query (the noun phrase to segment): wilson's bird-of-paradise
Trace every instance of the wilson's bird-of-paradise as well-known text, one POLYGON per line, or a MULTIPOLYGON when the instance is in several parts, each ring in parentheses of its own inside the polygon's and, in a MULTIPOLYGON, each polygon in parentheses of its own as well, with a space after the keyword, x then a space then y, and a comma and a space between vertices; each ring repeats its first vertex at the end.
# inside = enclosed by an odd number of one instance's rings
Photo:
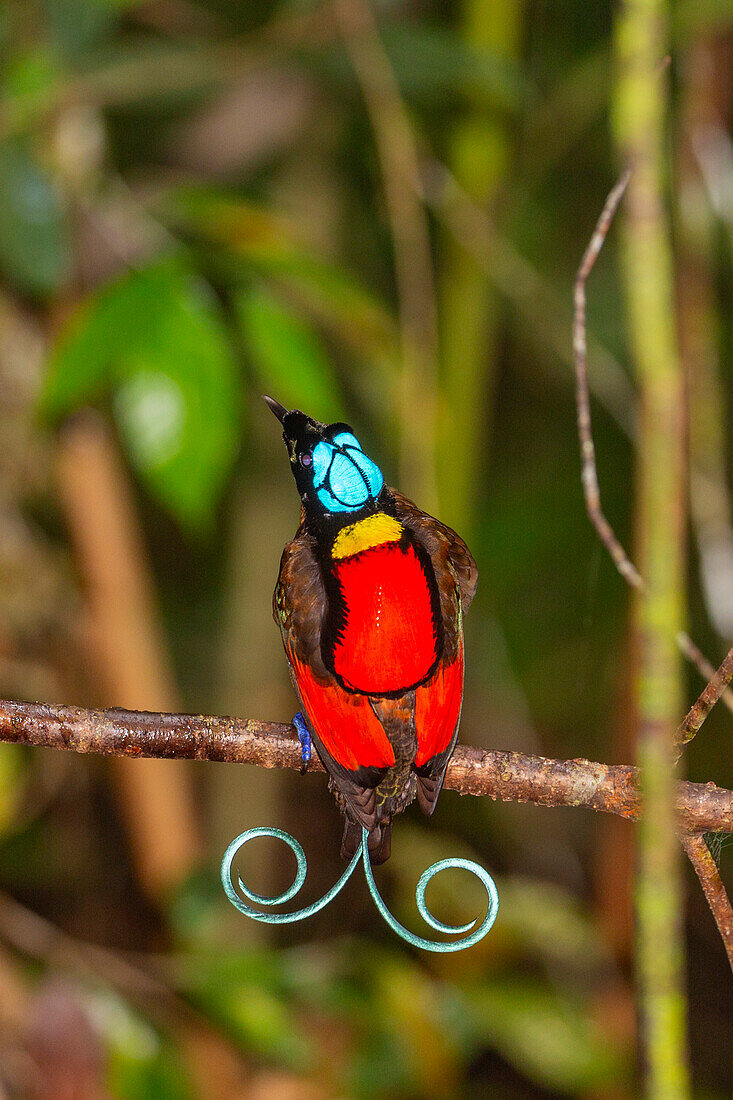
POLYGON ((373 864, 384 862, 390 855, 392 818, 416 798, 426 815, 433 812, 457 738, 463 696, 464 654, 462 617, 476 592, 477 567, 465 543, 453 530, 424 512, 395 489, 386 486, 379 467, 364 453, 351 427, 345 423, 322 424, 298 410, 289 411, 270 397, 264 399, 280 423, 302 505, 299 529, 284 550, 274 597, 274 616, 280 627, 294 685, 303 709, 304 741, 309 735, 325 767, 346 819, 341 853, 349 860, 361 844, 363 827, 368 831, 368 849, 373 864))

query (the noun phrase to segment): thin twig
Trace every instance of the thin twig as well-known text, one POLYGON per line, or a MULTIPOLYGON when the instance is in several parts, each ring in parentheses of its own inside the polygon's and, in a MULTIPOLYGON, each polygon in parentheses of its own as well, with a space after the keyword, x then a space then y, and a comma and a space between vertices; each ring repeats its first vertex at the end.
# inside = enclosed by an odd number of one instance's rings
POLYGON ((694 738, 713 707, 717 702, 733 677, 733 647, 728 653, 724 660, 689 711, 677 732, 676 743, 679 750, 694 738))
POLYGON ((196 1029, 197 1033, 207 1035, 220 1046, 220 1055, 241 1065, 245 1061, 228 1036, 211 1023, 193 1003, 189 1003, 184 989, 178 990, 171 975, 163 967, 157 957, 146 957, 108 948, 92 942, 75 938, 37 913, 27 908, 9 895, 0 890, 0 939, 16 951, 58 971, 73 973, 110 986, 137 1005, 165 1030, 173 1024, 196 1029))
MULTIPOLYGON (((592 428, 587 370, 586 284, 602 248, 611 224, 631 176, 631 168, 626 168, 609 194, 577 272, 574 287, 573 347, 575 360, 577 419, 581 453, 583 490, 589 518, 622 577, 639 592, 645 592, 645 582, 624 549, 602 509, 592 428)), ((676 637, 677 646, 684 655, 708 682, 715 677, 716 671, 686 632, 680 631, 676 637)), ((727 707, 733 712, 733 693, 726 687, 721 696, 727 707)))
POLYGON ((9 895, 0 890, 0 938, 19 952, 59 968, 81 971, 101 977, 111 985, 147 1007, 171 1009, 174 1005, 178 1013, 190 1011, 157 977, 116 951, 88 942, 78 941, 40 915, 28 909, 9 895))
MULTIPOLYGON (((112 710, 100 711, 68 706, 0 701, 0 741, 105 755, 215 761, 297 769, 301 768, 301 747, 292 726, 249 719, 112 710)), ((642 814, 637 769, 627 765, 608 765, 580 759, 564 761, 517 753, 458 746, 448 768, 445 786, 461 793, 549 806, 581 806, 635 820, 642 814)), ((677 809, 680 828, 688 832, 733 832, 733 792, 708 784, 683 783, 678 784, 677 809)), ((308 770, 323 772, 322 763, 314 756, 308 770)))
POLYGON ((630 585, 643 591, 644 583, 639 573, 627 555, 602 511, 591 422, 590 405, 587 371, 586 308, 586 283, 602 247, 614 216, 631 176, 631 169, 626 169, 608 196, 578 270, 574 286, 573 346, 575 358, 577 417, 582 463, 582 483, 588 514, 601 540, 606 547, 619 572, 630 585))
MULTIPOLYGON (((572 367, 573 357, 565 315, 567 303, 542 274, 497 227, 483 208, 476 203, 444 164, 432 158, 423 162, 421 180, 423 199, 454 238, 482 267, 489 281, 509 302, 523 323, 523 334, 542 348, 550 347, 560 360, 572 367)), ((619 361, 591 331, 588 336, 591 354, 598 367, 594 380, 594 394, 625 434, 633 439, 635 434, 636 400, 633 388, 619 361)))
POLYGON ((681 836, 681 842, 696 872, 721 936, 732 971, 733 969, 733 909, 722 882, 718 868, 703 835, 688 835, 681 836))

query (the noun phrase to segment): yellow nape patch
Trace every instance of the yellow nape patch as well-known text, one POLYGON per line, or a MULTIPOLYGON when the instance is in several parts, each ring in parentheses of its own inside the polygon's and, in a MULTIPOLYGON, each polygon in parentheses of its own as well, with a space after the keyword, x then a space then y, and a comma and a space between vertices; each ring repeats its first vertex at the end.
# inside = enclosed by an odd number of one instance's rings
POLYGON ((396 519, 383 513, 376 513, 356 523, 342 528, 335 539, 332 551, 332 558, 337 559, 352 556, 363 551, 388 542, 398 541, 402 535, 403 527, 396 519))

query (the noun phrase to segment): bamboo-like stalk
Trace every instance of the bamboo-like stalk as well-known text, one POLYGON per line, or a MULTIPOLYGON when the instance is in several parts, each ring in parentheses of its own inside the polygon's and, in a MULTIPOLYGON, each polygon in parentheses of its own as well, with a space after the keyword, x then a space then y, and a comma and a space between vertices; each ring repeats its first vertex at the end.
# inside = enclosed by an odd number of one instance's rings
POLYGON ((419 193, 419 159, 414 135, 396 78, 380 37, 377 22, 369 0, 335 0, 334 11, 367 108, 380 163, 385 201, 392 235, 402 361, 397 397, 400 439, 399 482, 427 511, 437 511, 435 441, 436 437, 437 327, 434 279, 428 218, 419 193))
MULTIPOLYGON (((494 387, 498 336, 497 313, 502 303, 481 264, 466 245, 447 233, 444 239, 440 290, 441 316, 442 403, 439 416, 438 489, 441 515, 470 540, 476 513, 474 497, 486 434, 486 413, 494 387)), ((466 194, 493 218, 511 154, 505 121, 494 116, 479 99, 458 120, 452 135, 449 168, 466 194)), ((476 52, 489 51, 495 56, 516 58, 520 31, 523 0, 462 0, 461 35, 467 47, 476 52)))
POLYGON ((683 710, 680 659, 675 640, 682 627, 684 610, 683 445, 683 376, 675 338, 672 259, 663 197, 666 83, 658 68, 664 56, 666 0, 623 0, 616 31, 619 72, 615 95, 615 119, 618 144, 632 171, 628 192, 628 213, 623 255, 631 345, 639 383, 641 403, 638 500, 639 567, 648 587, 644 598, 637 599, 635 614, 640 656, 635 688, 639 719, 637 759, 641 769, 645 812, 639 832, 639 862, 636 891, 638 981, 645 1043, 647 1095, 658 1100, 684 1097, 689 1095, 683 969, 681 881, 674 811, 674 742, 679 713, 683 710))

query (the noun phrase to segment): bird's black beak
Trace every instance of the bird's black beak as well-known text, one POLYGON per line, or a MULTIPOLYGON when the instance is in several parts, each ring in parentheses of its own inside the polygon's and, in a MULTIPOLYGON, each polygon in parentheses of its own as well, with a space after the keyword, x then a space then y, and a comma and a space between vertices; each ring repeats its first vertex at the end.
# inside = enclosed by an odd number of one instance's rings
POLYGON ((281 424, 283 423, 288 411, 285 407, 272 398, 266 395, 262 395, 265 402, 281 424))

